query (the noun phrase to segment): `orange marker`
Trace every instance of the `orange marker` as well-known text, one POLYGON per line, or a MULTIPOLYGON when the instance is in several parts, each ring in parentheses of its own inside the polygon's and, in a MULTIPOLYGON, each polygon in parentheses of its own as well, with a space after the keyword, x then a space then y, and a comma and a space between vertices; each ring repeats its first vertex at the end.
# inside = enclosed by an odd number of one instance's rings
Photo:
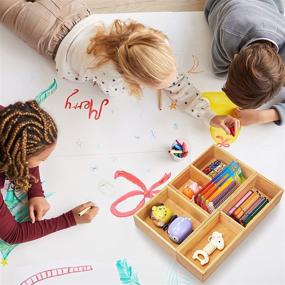
POLYGON ((256 192, 254 192, 244 203, 237 208, 233 214, 233 217, 237 219, 240 219, 249 208, 259 199, 260 195, 256 192))

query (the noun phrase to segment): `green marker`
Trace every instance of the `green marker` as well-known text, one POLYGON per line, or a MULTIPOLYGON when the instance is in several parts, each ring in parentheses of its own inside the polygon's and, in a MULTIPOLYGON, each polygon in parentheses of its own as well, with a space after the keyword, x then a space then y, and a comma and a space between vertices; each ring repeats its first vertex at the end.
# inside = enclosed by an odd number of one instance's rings
POLYGON ((258 214, 262 209, 269 201, 266 199, 252 212, 244 221, 244 225, 246 226, 254 217, 254 216, 258 214))

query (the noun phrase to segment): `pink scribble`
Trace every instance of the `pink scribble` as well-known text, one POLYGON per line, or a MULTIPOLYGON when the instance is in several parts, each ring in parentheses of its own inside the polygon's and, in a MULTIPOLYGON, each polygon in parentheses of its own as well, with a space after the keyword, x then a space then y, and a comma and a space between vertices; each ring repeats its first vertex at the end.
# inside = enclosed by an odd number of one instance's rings
POLYGON ((215 137, 219 140, 221 141, 217 143, 217 146, 220 147, 230 147, 230 144, 229 139, 227 139, 219 135, 215 137))
POLYGON ((99 109, 97 109, 93 108, 93 99, 91 98, 90 100, 80 101, 73 104, 72 103, 70 100, 71 100, 71 98, 79 93, 79 89, 74 89, 72 93, 67 97, 65 104, 65 109, 72 109, 77 110, 77 109, 81 110, 83 109, 88 110, 88 118, 91 119, 92 117, 93 116, 95 120, 98 120, 100 118, 103 108, 103 106, 107 106, 109 104, 109 100, 107 98, 103 99, 101 103, 100 104, 99 109))
POLYGON ((117 171, 115 174, 114 178, 123 177, 138 186, 142 190, 137 190, 131 191, 127 193, 119 198, 112 204, 110 209, 112 214, 118 217, 126 217, 130 216, 134 214, 145 204, 146 198, 151 198, 157 194, 160 190, 155 190, 156 188, 164 183, 170 178, 171 174, 172 173, 164 174, 164 175, 160 180, 156 182, 148 189, 145 185, 140 179, 133 175, 127 172, 123 171, 117 171), (117 210, 117 206, 124 201, 131 197, 137 196, 138 195, 142 195, 143 197, 142 199, 136 207, 132 210, 125 212, 121 212, 117 210))
POLYGON ((82 272, 91 271, 93 270, 93 267, 90 265, 83 265, 85 266, 65 267, 52 269, 40 272, 33 275, 22 282, 21 281, 20 285, 32 285, 42 281, 46 279, 60 276, 74 273, 78 273, 82 272))

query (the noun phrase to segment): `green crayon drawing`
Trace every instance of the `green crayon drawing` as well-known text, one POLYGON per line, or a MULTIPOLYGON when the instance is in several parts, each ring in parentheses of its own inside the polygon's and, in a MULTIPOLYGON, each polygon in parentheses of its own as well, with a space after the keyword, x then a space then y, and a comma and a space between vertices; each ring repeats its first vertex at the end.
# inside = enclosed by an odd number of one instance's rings
POLYGON ((117 260, 116 265, 120 278, 120 280, 122 284, 135 285, 140 285, 137 275, 133 270, 131 266, 128 263, 126 259, 122 260, 117 260))
MULTIPOLYGON (((12 215, 13 215, 16 221, 20 223, 23 222, 29 221, 28 201, 27 194, 23 192, 16 191, 13 189, 13 185, 10 183, 7 188, 5 198, 5 202, 12 215)), ((7 265, 7 261, 10 254, 18 244, 15 244, 11 245, 1 240, 0 241, 0 252, 2 256, 2 259, 0 263, 4 266, 7 265)), ((52 195, 50 194, 46 194, 46 198, 52 195)))
POLYGON ((43 101, 45 101, 50 95, 54 93, 54 92, 57 88, 57 81, 54 79, 52 83, 49 85, 47 89, 41 92, 37 95, 35 99, 39 105, 43 103, 43 101))

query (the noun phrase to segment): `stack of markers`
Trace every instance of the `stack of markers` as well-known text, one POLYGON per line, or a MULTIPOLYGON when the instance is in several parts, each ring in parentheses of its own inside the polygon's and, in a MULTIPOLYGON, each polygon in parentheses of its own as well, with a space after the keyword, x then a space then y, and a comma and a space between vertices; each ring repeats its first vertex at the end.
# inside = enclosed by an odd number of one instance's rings
POLYGON ((226 164, 225 164, 221 161, 219 160, 217 160, 215 161, 202 170, 204 173, 212 178, 218 174, 219 172, 225 168, 226 164))
POLYGON ((258 191, 250 190, 226 213, 244 226, 246 226, 254 217, 254 216, 258 214, 265 205, 269 202, 267 198, 263 197, 258 191))
POLYGON ((239 165, 236 161, 232 161, 221 171, 208 183, 207 183, 195 197, 195 202, 201 207, 208 212, 211 213, 223 203, 239 186, 244 180, 243 174, 241 169, 239 165))
POLYGON ((171 150, 170 148, 169 152, 174 158, 183 158, 187 156, 189 152, 187 145, 184 141, 176 140, 175 141, 171 146, 171 150))

